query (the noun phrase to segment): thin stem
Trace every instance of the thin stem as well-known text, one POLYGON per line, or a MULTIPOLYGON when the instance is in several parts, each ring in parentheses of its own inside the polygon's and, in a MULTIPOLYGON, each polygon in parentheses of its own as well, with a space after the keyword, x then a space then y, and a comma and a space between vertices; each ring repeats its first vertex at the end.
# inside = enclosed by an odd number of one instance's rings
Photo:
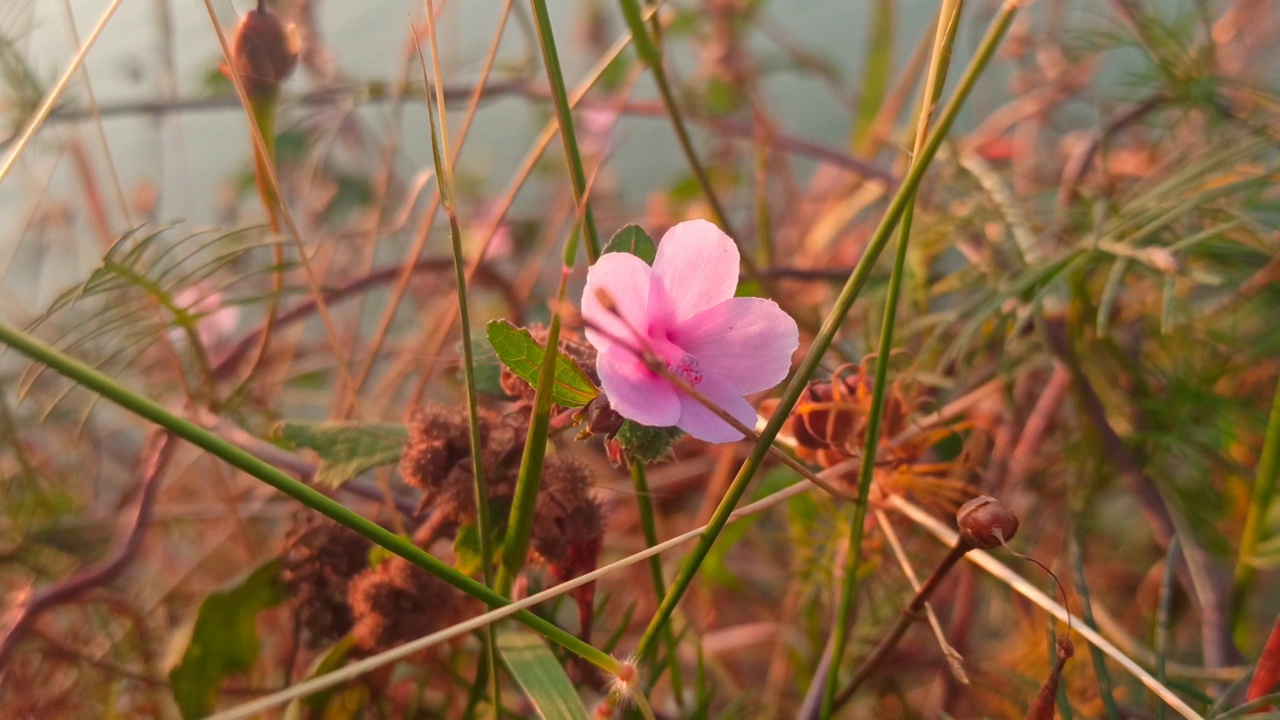
MULTIPOLYGON (((645 26, 638 0, 620 0, 621 9, 631 33, 637 54, 653 74, 667 116, 669 117, 682 152, 688 163, 691 171, 721 228, 736 242, 741 242, 739 235, 733 230, 724 207, 713 187, 709 176, 694 148, 662 61, 662 53, 645 26)), ((752 278, 759 276, 755 264, 748 253, 740 253, 743 264, 752 278)))
MULTIPOLYGON (((875 471, 880 435, 898 303, 905 271, 906 257, 914 210, 915 194, 912 190, 903 210, 894 262, 888 288, 876 361, 871 399, 859 473, 856 498, 852 507, 847 551, 833 637, 832 664, 826 679, 821 716, 829 718, 835 707, 840 667, 852 617, 853 600, 856 595, 862 542, 869 505, 869 494, 875 471)), ((922 92, 913 152, 918 154, 927 138, 933 106, 940 94, 949 66, 951 52, 964 0, 947 0, 940 8, 930 69, 922 92)), ((885 637, 891 648, 898 638, 885 637)))
MULTIPOLYGON (((530 0, 535 19, 547 76, 553 99, 561 138, 576 202, 583 208, 582 228, 586 239, 586 249, 588 261, 593 264, 600 254, 600 245, 593 215, 588 198, 586 178, 572 118, 571 107, 565 85, 547 7, 545 0, 530 0)), ((577 246, 575 234, 565 246, 565 265, 571 268, 574 264, 577 246)))
MULTIPOLYGON (((284 199, 281 182, 273 164, 268 163, 263 166, 265 174, 276 194, 280 216, 297 251, 308 287, 316 301, 320 319, 336 361, 339 385, 349 394, 352 408, 358 408, 358 397, 349 373, 348 355, 341 341, 323 298, 323 293, 302 242, 300 231, 284 199)), ((249 120, 250 138, 256 152, 267 154, 268 144, 253 116, 252 104, 240 72, 230 72, 238 96, 249 120)), ((217 15, 210 0, 203 1, 225 60, 231 67, 235 68, 234 54, 218 20, 217 15)))
MULTIPOLYGON (((426 17, 432 61, 433 83, 435 87, 435 111, 440 115, 437 128, 429 90, 425 93, 432 151, 441 206, 449 222, 453 254, 468 414, 470 450, 476 512, 476 523, 480 546, 482 575, 486 586, 493 586, 491 535, 491 517, 485 472, 482 460, 482 438, 480 433, 473 342, 468 305, 466 275, 461 232, 453 199, 453 178, 448 156, 448 127, 445 107, 433 2, 426 0, 426 17)), ((482 668, 474 687, 481 687, 486 675, 492 684, 492 705, 495 718, 500 717, 500 679, 497 666, 497 643, 495 625, 488 625, 484 632, 485 650, 482 668)), ((427 70, 420 43, 415 43, 424 81, 428 81, 427 70)))
MULTIPOLYGON (((636 495, 641 527, 646 543, 646 547, 654 547, 659 543, 652 497, 648 484, 645 466, 640 462, 633 460, 628 464, 636 495)), ((683 684, 679 670, 678 645, 672 628, 668 625, 666 629, 666 641, 668 648, 668 663, 671 675, 671 688, 674 697, 679 704, 683 695, 682 688, 683 684)), ((650 569, 657 601, 661 603, 665 596, 666 588, 661 558, 655 555, 650 560, 650 569)))
POLYGON ((1245 601, 1252 585, 1256 569, 1253 563, 1255 550, 1264 530, 1264 520, 1272 503, 1280 476, 1280 382, 1278 382, 1270 413, 1262 451, 1241 537, 1239 553, 1234 575, 1234 582, 1228 622, 1239 633, 1243 622, 1245 601))
POLYGON ((918 186, 931 160, 936 154, 969 94, 994 53, 1021 5, 1015 0, 1006 0, 979 46, 954 94, 940 118, 937 127, 899 187, 859 262, 851 274, 782 397, 775 412, 709 521, 708 528, 677 574, 670 591, 658 609, 638 644, 637 653, 642 658, 651 652, 663 625, 667 622, 747 487, 819 364, 869 277, 876 261, 883 250, 905 207, 908 198, 918 186))
MULTIPOLYGON (((6 323, 0 322, 0 342, 141 417, 155 423, 314 510, 328 517, 429 572, 443 581, 494 608, 510 604, 509 599, 460 572, 402 537, 386 529, 229 442, 186 419, 172 413, 157 403, 125 387, 106 375, 6 323)), ((610 656, 535 614, 524 610, 514 614, 515 618, 540 634, 607 672, 616 672, 619 663, 610 656)))
MULTIPOLYGON (((949 572, 973 547, 962 540, 957 540, 933 572, 926 580, 907 607, 900 613, 892 628, 886 634, 853 674, 848 684, 833 696, 832 704, 829 709, 824 709, 822 716, 827 717, 851 698, 857 689, 883 662, 896 647, 901 638, 912 624, 918 621, 928 599, 932 595, 949 572)), ((836 676, 834 661, 830 676, 836 676)))

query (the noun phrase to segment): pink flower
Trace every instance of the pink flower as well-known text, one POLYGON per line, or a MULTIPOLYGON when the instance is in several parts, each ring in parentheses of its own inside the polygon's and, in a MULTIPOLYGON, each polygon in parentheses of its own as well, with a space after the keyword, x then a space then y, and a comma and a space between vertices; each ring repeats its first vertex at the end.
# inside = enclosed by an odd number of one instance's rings
POLYGON ((587 338, 598 351, 598 371, 604 391, 614 409, 625 418, 644 425, 659 427, 675 426, 703 441, 722 443, 741 439, 744 435, 647 366, 637 351, 646 348, 704 396, 750 428, 755 426, 756 412, 743 396, 771 388, 785 378, 799 341, 796 322, 769 299, 735 297, 740 257, 733 240, 709 221, 697 220, 677 224, 662 237, 652 268, 634 254, 606 253, 588 271, 582 306, 587 338))

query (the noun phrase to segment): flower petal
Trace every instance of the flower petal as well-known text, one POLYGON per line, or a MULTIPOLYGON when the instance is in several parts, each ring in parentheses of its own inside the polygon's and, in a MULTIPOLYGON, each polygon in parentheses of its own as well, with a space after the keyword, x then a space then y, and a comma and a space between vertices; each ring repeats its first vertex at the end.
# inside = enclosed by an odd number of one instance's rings
POLYGON ((730 382, 742 396, 771 388, 784 379, 790 367, 792 355, 799 345, 798 329, 795 321, 773 301, 761 298, 731 298, 699 313, 675 326, 670 335, 672 342, 695 357, 703 370, 717 375, 730 382))
POLYGON ((589 268, 581 306, 587 340, 601 353, 618 345, 637 347, 641 345, 636 339, 636 333, 647 334, 651 268, 641 258, 625 253, 617 252, 603 255, 589 268), (606 307, 599 297, 602 293, 608 297, 617 312, 606 307))
MULTIPOLYGON (((710 443, 726 443, 742 439, 744 435, 715 414, 696 399, 677 390, 681 410, 677 426, 693 437, 710 443)), ((755 428, 756 411, 742 396, 730 381, 711 373, 704 373, 702 381, 695 387, 699 393, 748 427, 755 428)))
POLYGON ((712 223, 705 220, 693 220, 677 224, 666 232, 658 246, 654 263, 651 299, 654 303, 651 314, 662 309, 667 315, 668 327, 733 296, 738 283, 740 255, 732 239, 712 223), (660 308, 654 292, 663 299, 660 308))
POLYGON ((597 360, 597 367, 603 389, 613 409, 625 418, 641 424, 656 427, 669 427, 675 425, 681 416, 681 405, 676 391, 667 380, 650 371, 640 360, 619 346, 608 351, 600 350, 597 360))

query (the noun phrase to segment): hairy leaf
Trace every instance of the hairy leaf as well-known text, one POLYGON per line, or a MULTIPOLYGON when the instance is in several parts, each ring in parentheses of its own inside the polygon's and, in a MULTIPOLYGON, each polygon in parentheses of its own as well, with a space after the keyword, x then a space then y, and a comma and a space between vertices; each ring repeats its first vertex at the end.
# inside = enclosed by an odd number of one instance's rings
POLYGON ((322 486, 337 487, 369 469, 397 462, 403 453, 408 434, 405 425, 393 423, 364 423, 331 421, 317 422, 285 421, 277 426, 276 435, 296 446, 312 449, 320 455, 321 465, 314 482, 322 486))

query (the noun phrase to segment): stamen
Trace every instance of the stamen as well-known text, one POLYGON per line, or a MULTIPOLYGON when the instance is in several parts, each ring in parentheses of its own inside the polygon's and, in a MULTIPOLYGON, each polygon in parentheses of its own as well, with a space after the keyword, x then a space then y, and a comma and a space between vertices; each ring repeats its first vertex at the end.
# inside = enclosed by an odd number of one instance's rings
POLYGON ((677 375, 693 386, 699 385, 703 380, 703 374, 699 366, 697 359, 690 354, 686 353, 680 359, 668 367, 670 370, 677 375))

